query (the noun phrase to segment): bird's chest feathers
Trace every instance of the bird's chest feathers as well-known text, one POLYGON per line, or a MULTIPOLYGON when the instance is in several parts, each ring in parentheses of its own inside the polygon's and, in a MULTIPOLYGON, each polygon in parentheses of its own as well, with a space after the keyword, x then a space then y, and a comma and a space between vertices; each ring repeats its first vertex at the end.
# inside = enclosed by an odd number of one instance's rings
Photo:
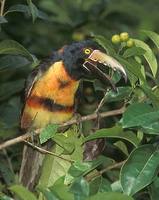
POLYGON ((74 97, 79 84, 79 81, 73 80, 68 74, 65 69, 62 61, 59 61, 52 65, 49 69, 41 78, 35 85, 32 91, 32 94, 30 95, 34 96, 43 97, 51 99, 55 102, 54 103, 66 106, 72 106, 74 103, 74 97))

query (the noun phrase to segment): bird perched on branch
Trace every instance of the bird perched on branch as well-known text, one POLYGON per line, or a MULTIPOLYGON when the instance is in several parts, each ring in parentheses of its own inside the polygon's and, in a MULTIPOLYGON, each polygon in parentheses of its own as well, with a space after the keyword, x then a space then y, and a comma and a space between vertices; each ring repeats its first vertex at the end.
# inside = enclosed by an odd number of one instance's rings
MULTIPOLYGON (((67 121, 74 116, 75 108, 75 97, 80 81, 83 77, 94 78, 98 79, 105 83, 110 84, 113 89, 116 89, 110 77, 102 71, 102 68, 111 68, 112 70, 119 71, 126 79, 126 73, 124 69, 118 61, 104 53, 104 50, 91 40, 79 42, 64 46, 63 48, 55 52, 51 55, 49 59, 39 65, 39 67, 34 70, 28 78, 26 82, 25 99, 25 103, 22 114, 21 121, 21 128, 25 130, 33 129, 42 128, 51 123, 55 124, 59 124, 67 121)), ((20 180, 23 184, 29 188, 32 188, 35 183, 35 178, 40 167, 35 165, 42 164, 42 160, 39 155, 39 152, 37 152, 30 147, 26 147, 24 148, 22 164, 20 174, 20 180)))

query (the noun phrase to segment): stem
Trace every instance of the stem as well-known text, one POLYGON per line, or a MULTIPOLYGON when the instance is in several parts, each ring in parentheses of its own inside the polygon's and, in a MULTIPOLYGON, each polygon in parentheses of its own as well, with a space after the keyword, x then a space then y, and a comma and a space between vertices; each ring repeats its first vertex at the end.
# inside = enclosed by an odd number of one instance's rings
MULTIPOLYGON (((106 112, 100 113, 95 113, 85 116, 81 117, 80 122, 82 122, 92 120, 97 118, 98 117, 102 118, 112 116, 121 115, 125 110, 125 106, 122 107, 122 108, 106 112)), ((23 135, 9 140, 1 144, 0 145, 0 150, 1 150, 5 148, 18 143, 23 142, 31 137, 32 134, 29 132, 23 135)), ((59 128, 62 128, 70 125, 79 123, 79 120, 75 119, 71 119, 73 120, 70 120, 60 125, 59 128)), ((34 131, 35 135, 39 135, 42 129, 37 129, 34 131)))

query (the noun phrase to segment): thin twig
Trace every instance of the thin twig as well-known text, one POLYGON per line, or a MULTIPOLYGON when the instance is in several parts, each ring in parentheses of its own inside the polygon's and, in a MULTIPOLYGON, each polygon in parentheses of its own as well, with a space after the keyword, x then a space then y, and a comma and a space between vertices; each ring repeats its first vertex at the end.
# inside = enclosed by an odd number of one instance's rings
POLYGON ((6 158, 6 159, 8 163, 8 165, 12 173, 14 174, 14 170, 13 169, 12 163, 9 157, 6 149, 3 149, 3 153, 6 158))
POLYGON ((105 102, 105 98, 107 94, 107 92, 105 92, 104 96, 99 103, 95 111, 95 113, 98 113, 100 109, 103 105, 105 102))
MULTIPOLYGON (((122 108, 106 112, 100 113, 95 113, 85 116, 81 117, 80 122, 92 120, 97 118, 98 117, 102 118, 107 117, 113 116, 120 115, 125 112, 125 106, 122 107, 122 108)), ((0 150, 4 149, 4 148, 8 147, 17 143, 23 142, 25 140, 29 139, 31 137, 31 133, 29 132, 23 135, 9 140, 1 144, 0 145, 0 150)), ((70 125, 79 123, 79 120, 75 119, 72 119, 60 125, 59 128, 62 128, 70 125)), ((41 134, 40 133, 42 129, 36 129, 34 132, 35 135, 41 134)))
POLYGON ((40 153, 52 155, 52 156, 57 157, 61 159, 69 162, 72 163, 74 162, 74 160, 68 159, 58 155, 57 154, 44 149, 38 146, 37 146, 32 143, 29 142, 25 140, 23 141, 32 147, 40 152, 40 153))
POLYGON ((102 175, 104 173, 111 170, 112 169, 119 168, 127 161, 125 160, 123 161, 122 161, 118 163, 113 164, 105 168, 100 171, 96 171, 96 172, 86 177, 87 181, 90 181, 95 178, 102 175))
POLYGON ((1 16, 3 16, 4 9, 5 3, 6 0, 1 0, 0 15, 1 16))

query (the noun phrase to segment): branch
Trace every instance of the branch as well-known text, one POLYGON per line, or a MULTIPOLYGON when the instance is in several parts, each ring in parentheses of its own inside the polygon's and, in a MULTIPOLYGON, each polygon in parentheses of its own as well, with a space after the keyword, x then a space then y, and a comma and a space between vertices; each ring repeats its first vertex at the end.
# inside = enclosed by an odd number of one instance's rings
MULTIPOLYGON (((122 108, 106 112, 100 113, 95 113, 85 116, 84 116, 80 118, 80 122, 92 120, 97 118, 98 117, 102 118, 107 117, 123 114, 125 110, 125 106, 122 107, 122 108)), ((1 144, 0 145, 0 150, 4 149, 4 148, 8 147, 17 143, 23 142, 28 139, 31 138, 32 134, 29 132, 23 135, 9 140, 1 144)), ((60 125, 59 128, 61 128, 66 127, 66 126, 75 124, 79 123, 79 120, 75 119, 72 119, 60 125)), ((34 131, 35 135, 41 134, 40 133, 42 129, 37 129, 34 131)))
POLYGON ((0 4, 1 2, 0 12, 0 16, 3 16, 4 8, 5 4, 5 0, 1 0, 0 4))
POLYGON ((27 141, 25 141, 26 143, 32 147, 37 150, 41 153, 44 154, 48 154, 61 159, 69 162, 72 163, 74 162, 74 160, 68 159, 56 154, 56 153, 51 152, 42 148, 35 145, 27 141))
POLYGON ((118 163, 113 164, 105 168, 100 171, 97 171, 91 175, 86 176, 87 181, 90 181, 95 178, 102 175, 104 173, 112 169, 116 168, 120 168, 126 161, 125 159, 124 161, 122 161, 118 163))

